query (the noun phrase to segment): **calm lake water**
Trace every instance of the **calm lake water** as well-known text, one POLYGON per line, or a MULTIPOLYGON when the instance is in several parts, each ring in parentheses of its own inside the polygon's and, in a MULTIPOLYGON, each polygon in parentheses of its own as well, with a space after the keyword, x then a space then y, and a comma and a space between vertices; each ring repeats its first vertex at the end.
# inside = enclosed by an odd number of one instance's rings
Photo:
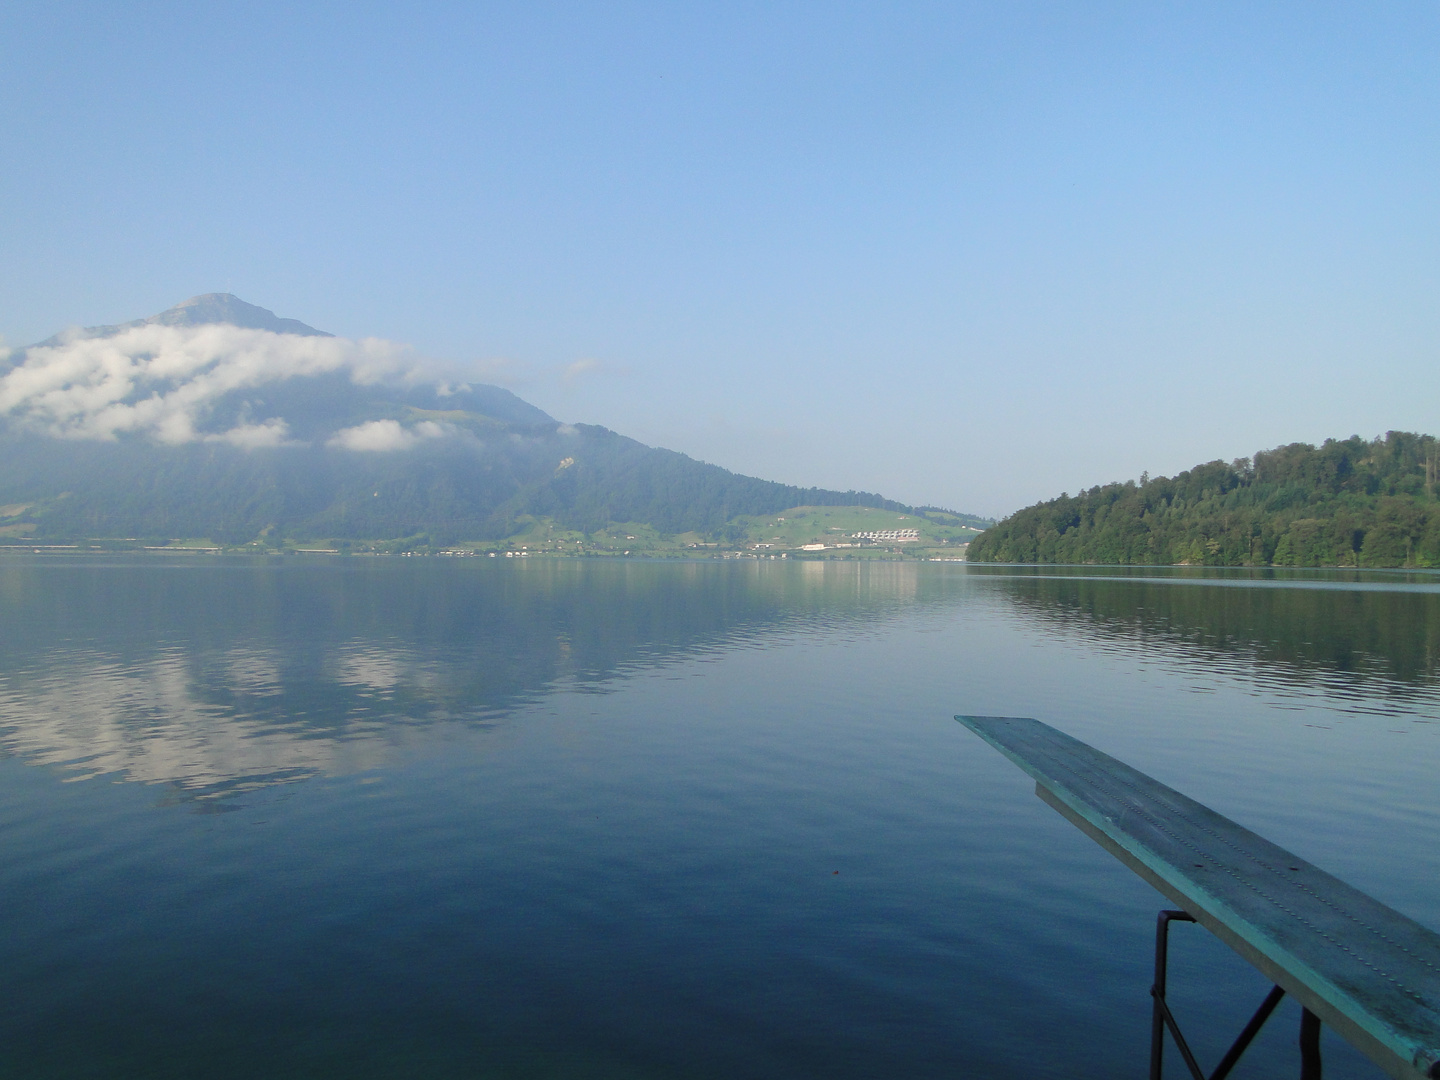
MULTIPOLYGON (((1426 924, 1440 929, 1440 577, 1401 573, 1028 570, 944 564, 367 559, 5 559, 0 572, 0 1077, 925 1078, 1143 1077, 1146 1071, 1153 916, 1166 902, 1037 799, 1021 772, 951 719, 956 712, 1037 716, 1175 786, 1426 924)), ((1171 998, 1206 1062, 1213 1063, 1268 988, 1261 978, 1198 927, 1175 928, 1171 998)), ((1285 1004, 1235 1076, 1298 1075, 1297 1006, 1285 1004)), ((1379 1077, 1376 1069, 1329 1036, 1326 1077, 1379 1077)))

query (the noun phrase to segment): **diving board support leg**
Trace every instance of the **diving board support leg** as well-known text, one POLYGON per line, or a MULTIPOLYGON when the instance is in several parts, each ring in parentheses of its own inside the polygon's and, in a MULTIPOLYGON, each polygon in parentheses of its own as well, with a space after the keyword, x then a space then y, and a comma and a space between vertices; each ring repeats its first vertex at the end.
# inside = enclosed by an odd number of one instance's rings
POLYGON ((1321 1023, 1319 1018, 1307 1008, 1302 1013, 1300 1034, 1301 1070, 1301 1080, 1322 1080, 1322 1069, 1319 1043, 1321 1023))
MULTIPOLYGON (((1036 781, 1035 794, 1148 883, 1177 903, 1187 903, 1186 899, 1140 860, 1069 806, 1067 802, 1043 783, 1036 781)), ((1284 974, 1261 953, 1202 908, 1197 908, 1198 916, 1191 914, 1189 921, 1195 921, 1237 952, 1280 987, 1284 974)), ((1374 1044, 1365 1031, 1357 1025, 1347 1022, 1343 1014, 1336 1012, 1326 1018, 1332 1028, 1364 1051, 1370 1052, 1374 1044)), ((1319 1080, 1318 1015, 1315 1038, 1302 1046, 1302 1080, 1319 1080)), ((1289 987, 1288 992, 1299 1001, 1307 1012, 1313 1006, 1323 1009, 1323 1003, 1302 985, 1289 987)), ((1440 1080, 1440 1063, 1436 1063, 1426 1075, 1440 1080)), ((1391 1072, 1393 1076, 1411 1075, 1391 1072)), ((1204 1080, 1203 1073, 1193 1074, 1204 1080)), ((1371 1052, 1372 1059, 1382 1060, 1371 1052)))
MULTIPOLYGON (((1162 910, 1157 918, 1155 972, 1151 993, 1153 999, 1150 1080, 1162 1080, 1164 1030, 1168 1028, 1194 1080, 1207 1080, 1178 1026, 1165 1000, 1168 963, 1168 930, 1170 921, 1197 922, 1194 917, 1182 910, 1162 910)), ((1275 985, 1215 1069, 1208 1080, 1224 1080, 1283 998, 1285 990, 1275 985)), ((1301 1032, 1302 1080, 1321 1080, 1318 1045, 1319 1021, 1307 1008, 1303 1013, 1301 1032), (1313 1032, 1306 1025, 1313 1019, 1313 1032)))

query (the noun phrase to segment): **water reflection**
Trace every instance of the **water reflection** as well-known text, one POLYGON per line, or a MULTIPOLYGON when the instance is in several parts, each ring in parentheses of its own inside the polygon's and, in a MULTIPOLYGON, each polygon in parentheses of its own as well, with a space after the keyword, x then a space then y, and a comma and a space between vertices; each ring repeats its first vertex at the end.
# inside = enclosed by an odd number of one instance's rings
POLYGON ((482 728, 561 687, 604 694, 619 675, 706 653, 770 645, 791 635, 826 629, 842 639, 874 631, 903 613, 927 608, 960 619, 980 613, 970 602, 1001 603, 1029 624, 1077 636, 1090 647, 1200 666, 1276 692, 1348 698, 1357 710, 1432 709, 1440 681, 1440 592, 1433 582, 1309 574, 1288 583, 1270 574, 1082 573, 888 563, 698 563, 382 560, 163 560, 96 562, 6 558, 0 566, 0 750, 83 778, 104 774, 173 787, 176 797, 219 810, 237 793, 314 776, 377 769, 440 723, 482 728))
POLYGON ((106 774, 175 786, 178 796, 222 807, 227 795, 310 776, 376 768, 421 728, 445 721, 482 726, 562 684, 600 693, 618 673, 737 643, 759 645, 803 626, 864 627, 922 600, 941 598, 957 588, 956 580, 922 576, 914 564, 668 564, 534 560, 494 563, 417 560, 151 560, 80 565, 53 560, 5 559, 0 574, 0 749, 38 763, 62 766, 78 778, 106 774))
POLYGON ((1146 573, 1119 575, 1109 574, 1005 574, 1004 594, 1025 619, 1078 635, 1096 647, 1199 663, 1211 672, 1228 674, 1280 691, 1317 686, 1330 695, 1368 701, 1367 712, 1377 707, 1374 699, 1401 708, 1432 700, 1440 684, 1440 586, 1433 576, 1328 574, 1277 575, 1273 572, 1211 576, 1146 573))
MULTIPOLYGON (((0 559, 0 746, 57 774, 3 764, 0 968, 0 1074, 21 1076, 399 1076, 596 1077, 1120 1076, 1144 1069, 1148 936, 1158 897, 1031 795, 1019 773, 948 719, 955 711, 1036 711, 1434 925, 1436 739, 1393 735, 1391 722, 1320 732, 1303 723, 1263 723, 1280 687, 1330 721, 1313 688, 1348 679, 1357 709, 1429 692, 1435 680, 1434 597, 1198 585, 1000 572, 958 565, 362 560, 80 562, 0 559), (161 785, 162 801, 236 813, 204 817, 161 811, 137 784, 54 784, 53 776, 110 776, 161 785), (1191 697, 1189 686, 1209 681, 1221 694, 1191 697)), ((1227 1011, 1264 993, 1233 956, 1189 952, 1183 961, 1195 1030, 1227 1034, 1245 1020, 1227 1011)), ((1255 1075, 1282 1074, 1294 1041, 1277 1027, 1252 1050, 1255 1075)), ((1371 1077, 1333 1054, 1326 1074, 1371 1077)))

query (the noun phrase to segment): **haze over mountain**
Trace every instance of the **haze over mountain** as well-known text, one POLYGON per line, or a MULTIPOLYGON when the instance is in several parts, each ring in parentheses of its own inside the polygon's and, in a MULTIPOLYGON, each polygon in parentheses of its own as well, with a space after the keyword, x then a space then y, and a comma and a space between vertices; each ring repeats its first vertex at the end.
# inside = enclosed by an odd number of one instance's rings
POLYGON ((0 368, 0 532, 15 537, 210 537, 229 544, 265 537, 389 539, 427 535, 438 542, 505 537, 525 518, 545 517, 586 533, 612 523, 641 522, 665 533, 714 533, 737 515, 770 513, 803 504, 909 509, 874 494, 799 488, 741 476, 670 451, 652 448, 598 426, 563 424, 499 386, 447 381, 405 346, 382 340, 340 338, 225 294, 206 294, 148 318, 120 325, 67 330, 5 358, 0 368))

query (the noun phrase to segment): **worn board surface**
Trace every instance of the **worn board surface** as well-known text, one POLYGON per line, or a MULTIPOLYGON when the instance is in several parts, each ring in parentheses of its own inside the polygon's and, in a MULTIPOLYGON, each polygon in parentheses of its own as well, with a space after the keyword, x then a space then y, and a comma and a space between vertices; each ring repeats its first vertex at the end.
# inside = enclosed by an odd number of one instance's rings
POLYGON ((1040 721, 1024 718, 956 716, 1033 777, 1039 795, 1371 1057, 1393 1077, 1440 1079, 1440 939, 1439 935, 1181 793, 1040 721))

